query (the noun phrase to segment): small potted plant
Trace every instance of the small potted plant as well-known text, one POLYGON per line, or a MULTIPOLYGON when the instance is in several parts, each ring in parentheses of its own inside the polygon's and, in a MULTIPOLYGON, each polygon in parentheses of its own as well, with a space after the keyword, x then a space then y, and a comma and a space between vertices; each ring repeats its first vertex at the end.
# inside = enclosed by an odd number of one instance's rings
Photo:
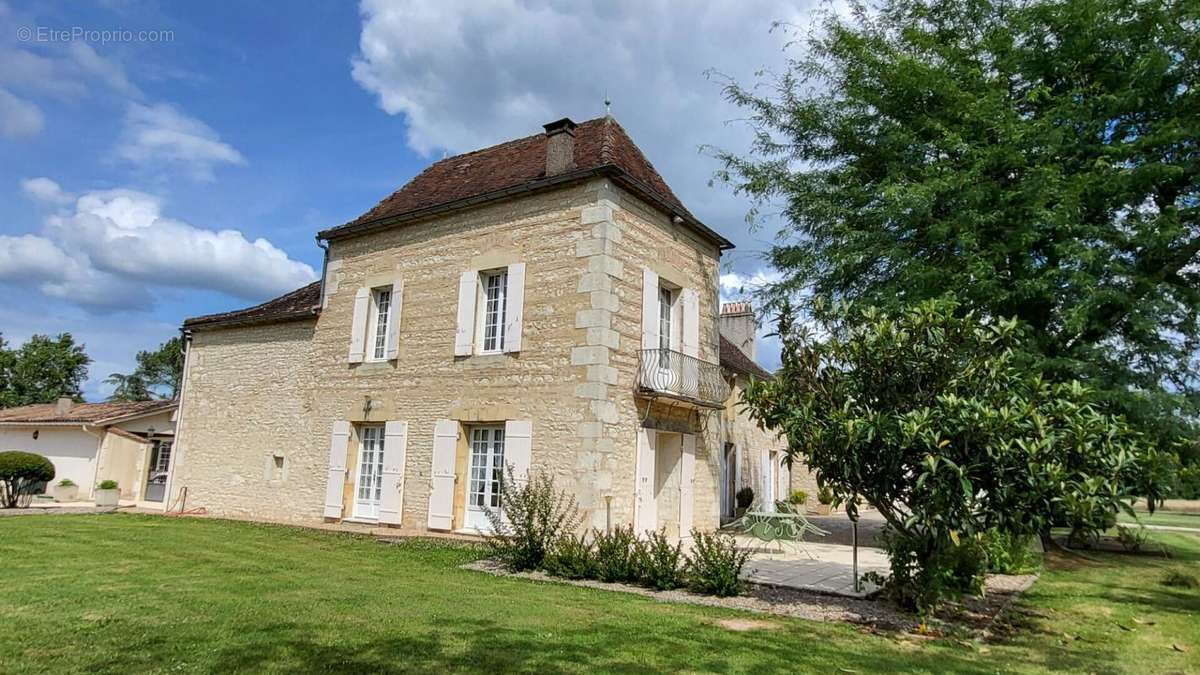
POLYGON ((117 507, 120 493, 117 481, 109 479, 100 482, 95 492, 95 505, 98 507, 117 507))
POLYGON ((748 486, 739 490, 735 495, 735 517, 740 518, 744 515, 748 508, 753 504, 754 498, 754 490, 748 486))
POLYGON ((819 515, 829 515, 831 511, 831 507, 833 500, 833 494, 831 489, 826 486, 822 486, 818 491, 817 498, 818 504, 813 512, 819 515))
POLYGON ((57 483, 50 491, 55 502, 71 502, 76 501, 78 494, 78 485, 69 479, 64 478, 57 483))
POLYGON ((806 492, 802 490, 798 490, 792 492, 788 499, 788 502, 793 505, 798 507, 804 505, 807 501, 808 496, 806 492))

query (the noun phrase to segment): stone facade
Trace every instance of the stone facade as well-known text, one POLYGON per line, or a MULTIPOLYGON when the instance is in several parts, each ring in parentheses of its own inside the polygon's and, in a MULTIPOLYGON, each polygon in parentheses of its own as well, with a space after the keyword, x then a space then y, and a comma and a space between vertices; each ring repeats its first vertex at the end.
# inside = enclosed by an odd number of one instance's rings
MULTIPOLYGON (((528 420, 532 427, 530 465, 573 492, 589 526, 634 522, 638 429, 643 426, 696 435, 693 524, 710 530, 720 523, 721 452, 725 442, 776 449, 783 446, 727 406, 723 412, 697 411, 634 395, 643 331, 643 268, 679 287, 695 290, 699 306, 699 359, 718 362, 718 247, 604 177, 331 241, 321 313, 315 317, 261 325, 196 329, 189 348, 171 492, 188 489, 188 507, 203 507, 213 515, 287 522, 319 522, 327 499, 331 431, 340 420, 351 423, 344 460, 343 513, 349 513, 361 425, 397 420, 407 421, 407 441, 402 468, 400 528, 413 531, 426 530, 434 470, 435 426, 440 419, 458 423, 453 528, 461 527, 467 464, 466 432, 475 424, 528 420), (455 356, 456 306, 460 275, 466 270, 485 270, 523 262, 525 271, 521 349, 513 353, 455 356), (356 292, 402 279, 396 359, 380 362, 348 363, 356 292)), ((663 496, 664 512, 678 513, 673 493, 663 496)), ((671 516, 663 516, 661 526, 671 529, 671 516)))

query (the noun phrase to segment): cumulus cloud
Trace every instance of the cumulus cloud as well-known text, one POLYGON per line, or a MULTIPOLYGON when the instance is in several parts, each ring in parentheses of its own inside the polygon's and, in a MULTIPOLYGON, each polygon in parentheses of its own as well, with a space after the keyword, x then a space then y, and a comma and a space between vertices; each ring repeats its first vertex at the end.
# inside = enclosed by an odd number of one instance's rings
POLYGON ((127 161, 141 165, 169 165, 182 166, 201 179, 211 179, 214 165, 219 164, 245 165, 246 160, 238 150, 222 140, 217 132, 203 122, 168 104, 145 105, 131 102, 126 113, 124 128, 117 146, 117 154, 127 161))
POLYGON ((64 191, 58 183, 46 177, 39 177, 21 180, 22 191, 28 196, 39 202, 62 205, 70 203, 75 199, 74 195, 64 191))
MULTIPOLYGON (((120 189, 88 192, 79 197, 73 208, 48 215, 39 234, 0 237, 0 281, 21 285, 33 285, 47 296, 64 299, 89 309, 148 309, 154 299, 149 289, 161 287, 214 290, 248 301, 257 301, 295 289, 317 277, 309 265, 293 260, 265 239, 249 240, 237 230, 208 230, 163 215, 159 198, 135 190, 120 189)), ((54 181, 43 179, 26 192, 61 197, 66 194, 54 181)))
POLYGON ((33 136, 40 133, 44 125, 44 120, 40 109, 34 103, 20 98, 5 89, 0 88, 0 136, 11 138, 19 138, 33 136))
POLYGON ((612 112, 692 211, 741 247, 738 259, 751 259, 746 250, 762 249, 742 224, 749 205, 722 188, 708 187, 716 162, 698 152, 699 146, 708 144, 737 151, 747 149, 752 135, 745 125, 728 122, 745 114, 722 99, 719 79, 705 75, 711 69, 742 81, 752 81, 758 69, 784 67, 783 46, 791 35, 769 31, 774 20, 800 24, 817 1, 755 0, 733 3, 695 3, 684 0, 623 0, 601 3, 581 3, 564 0, 462 0, 442 2, 363 0, 359 51, 352 63, 352 77, 376 98, 383 111, 405 117, 408 145, 429 157, 444 149, 456 153, 540 131, 541 124, 567 115, 579 121, 602 115, 605 92, 613 99, 612 112))

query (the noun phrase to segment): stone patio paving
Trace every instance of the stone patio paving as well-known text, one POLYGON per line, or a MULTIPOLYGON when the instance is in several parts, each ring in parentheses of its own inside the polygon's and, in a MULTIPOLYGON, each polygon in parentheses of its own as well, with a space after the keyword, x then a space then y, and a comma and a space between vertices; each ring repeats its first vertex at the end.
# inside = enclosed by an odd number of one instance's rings
MULTIPOLYGON (((854 586, 853 563, 853 546, 808 542, 797 545, 785 545, 782 551, 776 547, 766 546, 751 537, 738 535, 737 539, 740 547, 754 550, 741 576, 752 583, 860 598, 868 596, 878 589, 875 585, 863 582, 857 591, 854 586)), ((867 572, 874 571, 886 575, 888 571, 888 560, 885 552, 881 549, 860 546, 858 550, 858 572, 860 577, 867 572)))

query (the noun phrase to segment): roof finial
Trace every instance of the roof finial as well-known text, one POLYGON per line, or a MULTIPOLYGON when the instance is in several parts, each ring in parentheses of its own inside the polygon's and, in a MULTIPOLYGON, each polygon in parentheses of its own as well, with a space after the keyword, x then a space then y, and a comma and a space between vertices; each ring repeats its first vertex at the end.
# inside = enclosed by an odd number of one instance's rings
POLYGON ((605 115, 607 117, 611 117, 611 101, 608 95, 607 88, 604 95, 605 115))

